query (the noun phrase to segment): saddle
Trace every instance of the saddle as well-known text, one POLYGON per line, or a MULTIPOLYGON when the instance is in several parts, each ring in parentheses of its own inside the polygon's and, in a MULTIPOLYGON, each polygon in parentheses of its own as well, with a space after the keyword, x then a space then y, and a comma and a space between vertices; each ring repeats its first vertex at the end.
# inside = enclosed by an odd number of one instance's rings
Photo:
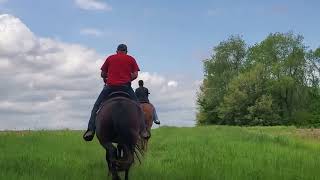
POLYGON ((130 96, 128 92, 129 85, 128 87, 128 85, 120 85, 118 86, 110 86, 111 90, 111 92, 108 96, 108 100, 109 99, 116 97, 123 97, 130 98, 130 96))
POLYGON ((143 104, 144 103, 150 104, 151 103, 147 100, 139 100, 139 103, 143 104))
POLYGON ((105 104, 112 101, 116 101, 120 99, 125 99, 129 100, 133 102, 139 106, 140 103, 136 102, 133 100, 132 99, 129 93, 122 89, 116 89, 110 93, 107 97, 107 100, 106 100, 101 104, 100 109, 102 105, 103 107, 103 104, 105 104))
POLYGON ((120 98, 120 99, 124 98, 132 100, 131 99, 131 98, 129 94, 123 90, 119 89, 118 89, 116 90, 115 90, 112 92, 107 96, 107 100, 105 100, 100 104, 99 108, 96 113, 97 114, 99 113, 101 109, 105 104, 118 99, 120 98))
POLYGON ((121 91, 116 91, 111 93, 110 93, 108 97, 108 99, 114 98, 117 97, 123 97, 130 98, 130 96, 127 92, 121 91))

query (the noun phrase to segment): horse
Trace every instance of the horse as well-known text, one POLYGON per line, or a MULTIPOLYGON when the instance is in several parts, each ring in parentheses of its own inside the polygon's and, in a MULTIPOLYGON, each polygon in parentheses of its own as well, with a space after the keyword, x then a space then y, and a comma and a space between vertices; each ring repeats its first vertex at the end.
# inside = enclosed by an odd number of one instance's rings
MULTIPOLYGON (((148 132, 151 138, 151 128, 153 124, 154 112, 154 106, 150 103, 145 102, 141 102, 141 107, 144 113, 144 117, 145 121, 146 129, 148 132)), ((145 142, 144 147, 146 151, 147 149, 147 145, 149 138, 144 141, 145 142)))
POLYGON ((144 117, 142 110, 139 104, 132 100, 126 97, 113 97, 108 100, 104 102, 100 108, 97 113, 96 122, 96 131, 97 137, 100 143, 106 151, 106 159, 109 173, 111 172, 113 180, 121 180, 118 172, 125 171, 125 179, 128 180, 130 166, 134 163, 135 156, 140 162, 139 154, 143 156, 144 146, 144 139, 140 135, 141 130, 144 117), (117 146, 112 145, 117 142, 117 146))

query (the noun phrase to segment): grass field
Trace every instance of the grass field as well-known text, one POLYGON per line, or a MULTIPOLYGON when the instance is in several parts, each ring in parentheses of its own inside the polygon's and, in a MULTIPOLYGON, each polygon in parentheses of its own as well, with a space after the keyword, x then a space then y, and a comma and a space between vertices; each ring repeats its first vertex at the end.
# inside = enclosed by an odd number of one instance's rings
MULTIPOLYGON (((172 128, 166 127, 153 130, 149 150, 146 154, 141 165, 136 164, 130 173, 130 178, 138 180, 148 179, 241 179, 245 180, 252 179, 320 179, 320 147, 319 130, 300 130, 293 127, 254 127, 250 128, 214 126, 186 128, 172 128)), ((74 180, 90 179, 94 180, 107 179, 104 151, 97 141, 90 143, 83 142, 81 138, 82 132, 78 131, 26 131, 22 132, 0 132, 0 180, 20 179, 27 180, 63 179, 74 180)))

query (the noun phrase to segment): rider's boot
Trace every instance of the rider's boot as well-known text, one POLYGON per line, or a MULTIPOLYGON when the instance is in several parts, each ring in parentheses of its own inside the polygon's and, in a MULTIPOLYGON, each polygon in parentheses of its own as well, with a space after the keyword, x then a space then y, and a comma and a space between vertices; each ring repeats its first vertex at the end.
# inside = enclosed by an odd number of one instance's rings
POLYGON ((153 121, 155 122, 153 123, 160 125, 160 121, 157 119, 153 121))
POLYGON ((95 131, 89 129, 84 133, 83 138, 85 141, 92 141, 94 137, 95 133, 95 131))
POLYGON ((158 116, 156 112, 155 108, 153 108, 153 119, 154 123, 160 125, 160 120, 159 122, 158 116))

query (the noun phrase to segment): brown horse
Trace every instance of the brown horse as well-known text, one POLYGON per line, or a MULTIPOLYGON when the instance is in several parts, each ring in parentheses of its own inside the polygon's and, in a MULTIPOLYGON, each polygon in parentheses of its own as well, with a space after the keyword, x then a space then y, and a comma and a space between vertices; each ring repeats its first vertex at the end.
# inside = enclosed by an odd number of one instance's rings
MULTIPOLYGON (((154 106, 150 103, 141 103, 141 107, 142 107, 144 113, 144 117, 146 126, 146 128, 151 138, 151 128, 153 124, 154 106)), ((147 150, 147 146, 148 140, 147 138, 144 145, 145 149, 146 150, 147 150)))
POLYGON ((129 170, 134 161, 135 154, 140 161, 138 153, 143 154, 143 141, 140 136, 140 132, 142 128, 143 117, 143 113, 138 103, 135 102, 125 97, 115 97, 110 99, 103 103, 97 114, 96 125, 96 131, 97 137, 100 143, 106 150, 106 158, 108 166, 109 172, 111 172, 113 180, 117 180, 120 179, 118 172, 125 171, 125 179, 128 179, 129 170), (117 148, 111 143, 118 143, 117 148))

